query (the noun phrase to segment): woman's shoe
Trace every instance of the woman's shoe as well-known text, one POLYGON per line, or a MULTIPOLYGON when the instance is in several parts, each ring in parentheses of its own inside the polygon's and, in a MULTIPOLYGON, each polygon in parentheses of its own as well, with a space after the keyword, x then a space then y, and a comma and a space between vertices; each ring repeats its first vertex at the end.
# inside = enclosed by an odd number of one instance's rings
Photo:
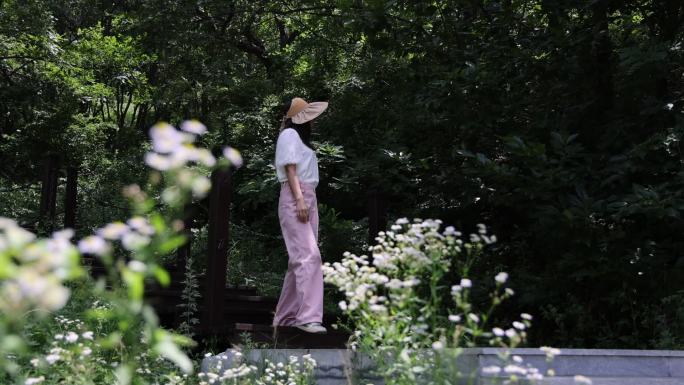
POLYGON ((314 323, 310 323, 299 325, 295 325, 295 327, 306 332, 310 333, 319 334, 323 334, 327 333, 327 328, 323 327, 321 323, 315 322, 314 323))

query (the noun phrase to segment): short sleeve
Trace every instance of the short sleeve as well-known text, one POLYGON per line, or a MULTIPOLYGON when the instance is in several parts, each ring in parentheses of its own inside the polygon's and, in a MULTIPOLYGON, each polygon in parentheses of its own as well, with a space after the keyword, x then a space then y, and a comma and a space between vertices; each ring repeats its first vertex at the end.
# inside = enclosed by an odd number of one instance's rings
POLYGON ((285 129, 278 137, 276 148, 275 166, 279 168, 289 164, 296 164, 302 159, 301 148, 301 140, 297 132, 292 129, 285 129))

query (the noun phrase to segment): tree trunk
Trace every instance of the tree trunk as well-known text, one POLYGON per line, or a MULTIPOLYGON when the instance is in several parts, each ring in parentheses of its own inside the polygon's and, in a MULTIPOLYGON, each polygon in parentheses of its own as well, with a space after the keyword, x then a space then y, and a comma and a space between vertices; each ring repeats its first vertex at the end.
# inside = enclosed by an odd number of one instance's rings
POLYGON ((64 227, 75 229, 76 225, 77 211, 77 196, 78 168, 71 166, 67 168, 66 191, 64 204, 65 208, 64 227))
POLYGON ((369 229, 368 239, 369 245, 375 244, 375 239, 380 231, 384 231, 386 226, 387 218, 387 200, 376 190, 371 190, 368 194, 368 207, 369 229))
POLYGON ((44 230, 50 232, 53 230, 54 226, 56 210, 56 203, 58 182, 59 162, 59 156, 56 154, 48 153, 45 157, 44 170, 42 183, 40 209, 40 219, 43 225, 44 230))

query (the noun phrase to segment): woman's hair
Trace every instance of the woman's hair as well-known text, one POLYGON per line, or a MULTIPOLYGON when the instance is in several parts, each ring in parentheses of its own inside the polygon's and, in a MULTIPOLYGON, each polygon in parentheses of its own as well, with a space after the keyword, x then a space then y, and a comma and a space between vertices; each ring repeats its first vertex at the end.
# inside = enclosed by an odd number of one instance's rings
MULTIPOLYGON (((315 150, 313 145, 311 143, 311 131, 312 133, 311 121, 300 124, 293 123, 291 118, 285 118, 283 122, 282 129, 289 128, 294 129, 298 134, 304 144, 311 149, 315 150)), ((291 102, 287 101, 284 105, 282 115, 285 116, 290 107, 291 102)))

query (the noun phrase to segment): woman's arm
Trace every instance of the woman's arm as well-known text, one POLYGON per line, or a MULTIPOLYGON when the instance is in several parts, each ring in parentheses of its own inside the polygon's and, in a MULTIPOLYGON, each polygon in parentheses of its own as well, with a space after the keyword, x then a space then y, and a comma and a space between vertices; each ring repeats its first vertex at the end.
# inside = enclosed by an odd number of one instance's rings
POLYGON ((286 174, 291 191, 296 200, 296 207, 298 219, 303 222, 307 222, 308 218, 309 210, 304 200, 303 194, 301 189, 296 171, 296 164, 287 164, 285 167, 286 174))

